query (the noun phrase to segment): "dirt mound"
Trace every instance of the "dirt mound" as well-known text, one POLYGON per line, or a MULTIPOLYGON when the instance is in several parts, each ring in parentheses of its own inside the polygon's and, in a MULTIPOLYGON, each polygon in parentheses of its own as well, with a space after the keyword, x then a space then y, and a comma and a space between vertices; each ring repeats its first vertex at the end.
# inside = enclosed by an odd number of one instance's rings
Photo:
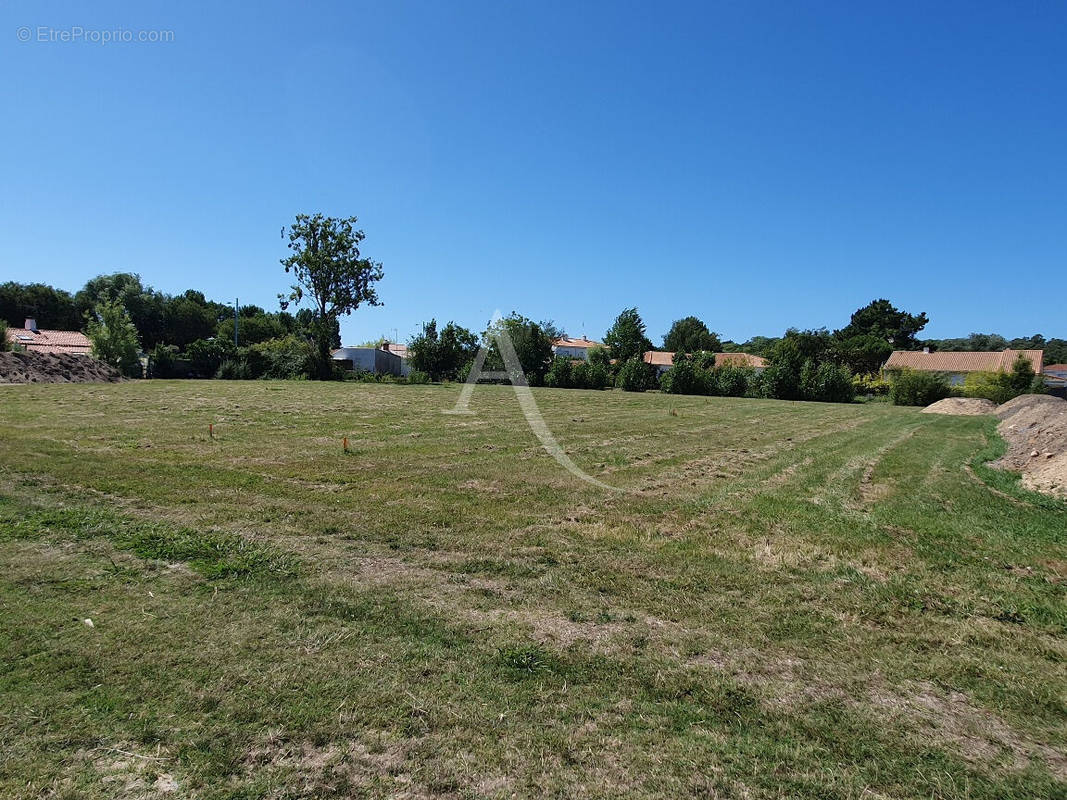
POLYGON ((958 415, 991 415, 995 413, 997 408, 996 404, 989 400, 977 398, 960 398, 952 397, 938 401, 923 409, 922 413, 958 415))
POLYGON ((1002 405, 996 413, 1003 418, 997 429, 1008 445, 1008 450, 993 466, 1021 472, 1023 486, 1067 498, 1067 402, 1053 397, 1034 395, 1024 395, 1002 405))
POLYGON ((1050 395, 1037 395, 1025 394, 1014 398, 997 407, 996 416, 1003 420, 1008 418, 1020 412, 1036 412, 1052 415, 1067 408, 1067 401, 1050 395))
POLYGON ((0 354, 0 383, 70 383, 115 382, 122 379, 118 371, 102 362, 87 356, 70 354, 55 354, 4 352, 0 354))

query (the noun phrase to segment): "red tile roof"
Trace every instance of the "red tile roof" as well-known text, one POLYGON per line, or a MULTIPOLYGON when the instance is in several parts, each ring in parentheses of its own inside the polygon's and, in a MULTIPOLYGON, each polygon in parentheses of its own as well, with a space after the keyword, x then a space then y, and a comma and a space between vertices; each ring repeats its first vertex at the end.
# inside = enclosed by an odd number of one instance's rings
POLYGON ((1067 364, 1055 364, 1053 365, 1047 365, 1043 368, 1045 373, 1054 372, 1067 372, 1067 364))
MULTIPOLYGON (((715 366, 744 366, 756 368, 763 368, 767 366, 766 360, 761 357, 745 353, 715 353, 715 366)), ((655 366, 672 366, 675 353, 666 351, 648 351, 643 354, 644 362, 655 366)))
POLYGON ((764 368, 768 365, 766 359, 755 355, 744 353, 716 353, 716 366, 745 366, 757 368, 764 368))
POLYGON ((968 352, 938 351, 929 353, 920 351, 894 351, 885 365, 885 369, 912 369, 926 371, 953 373, 978 372, 1009 372, 1017 358, 1021 355, 1030 361, 1036 374, 1043 372, 1043 350, 1015 350, 1008 349, 998 352, 968 352))
POLYGON ((91 350, 91 344, 85 334, 76 331, 32 330, 21 328, 9 328, 6 337, 9 342, 22 346, 29 352, 56 353, 89 354, 91 350))
POLYGON ((579 339, 565 337, 552 340, 551 344, 555 347, 578 348, 584 348, 601 347, 605 346, 601 342, 590 340, 584 336, 579 339))
POLYGON ((393 353, 405 360, 408 356, 408 346, 404 344, 388 342, 384 342, 382 349, 393 353))
POLYGON ((674 352, 658 351, 646 351, 643 355, 644 362, 655 366, 673 366, 674 352))

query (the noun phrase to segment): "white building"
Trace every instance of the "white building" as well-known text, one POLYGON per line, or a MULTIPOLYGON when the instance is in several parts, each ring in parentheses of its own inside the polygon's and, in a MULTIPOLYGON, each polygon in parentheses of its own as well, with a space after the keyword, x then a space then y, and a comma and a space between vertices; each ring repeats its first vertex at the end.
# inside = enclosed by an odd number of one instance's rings
POLYGON ((563 338, 552 340, 552 351, 555 356, 562 356, 582 360, 587 360, 589 350, 594 347, 604 347, 602 343, 596 341, 590 340, 583 335, 582 339, 563 338))

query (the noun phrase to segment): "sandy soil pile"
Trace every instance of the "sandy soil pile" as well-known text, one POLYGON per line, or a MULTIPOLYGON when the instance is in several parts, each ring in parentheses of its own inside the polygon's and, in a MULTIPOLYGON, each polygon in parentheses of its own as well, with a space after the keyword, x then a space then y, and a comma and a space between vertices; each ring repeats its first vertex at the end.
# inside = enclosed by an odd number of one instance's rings
POLYGON ((1028 488, 1067 498, 1067 401, 1055 397, 1040 395, 1022 395, 1000 406, 995 414, 1002 420, 997 430, 1008 444, 1008 451, 992 466, 1022 472, 1022 484, 1028 488))
POLYGON ((95 359, 85 356, 69 354, 54 354, 3 352, 0 355, 0 383, 67 383, 114 382, 122 379, 117 370, 95 359))
POLYGON ((997 405, 990 400, 977 398, 962 398, 950 397, 934 403, 923 409, 922 413, 946 414, 955 415, 993 415, 997 409, 997 405))

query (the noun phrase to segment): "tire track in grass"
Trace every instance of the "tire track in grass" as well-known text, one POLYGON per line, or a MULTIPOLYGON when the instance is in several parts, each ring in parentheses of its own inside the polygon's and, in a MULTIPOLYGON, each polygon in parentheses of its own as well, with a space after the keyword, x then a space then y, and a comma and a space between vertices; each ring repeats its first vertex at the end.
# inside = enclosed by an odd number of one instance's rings
POLYGON ((764 469, 753 471, 747 479, 722 486, 703 496, 696 504, 696 508, 706 511, 716 507, 738 503, 747 505, 760 495, 772 492, 789 491, 788 487, 798 487, 806 484, 825 485, 826 476, 842 472, 844 465, 831 472, 844 455, 859 448, 868 451, 870 442, 899 430, 894 418, 878 417, 855 418, 848 426, 837 425, 830 431, 821 429, 790 438, 789 444, 780 457, 768 462, 764 469), (887 422, 892 426, 885 429, 887 422))

